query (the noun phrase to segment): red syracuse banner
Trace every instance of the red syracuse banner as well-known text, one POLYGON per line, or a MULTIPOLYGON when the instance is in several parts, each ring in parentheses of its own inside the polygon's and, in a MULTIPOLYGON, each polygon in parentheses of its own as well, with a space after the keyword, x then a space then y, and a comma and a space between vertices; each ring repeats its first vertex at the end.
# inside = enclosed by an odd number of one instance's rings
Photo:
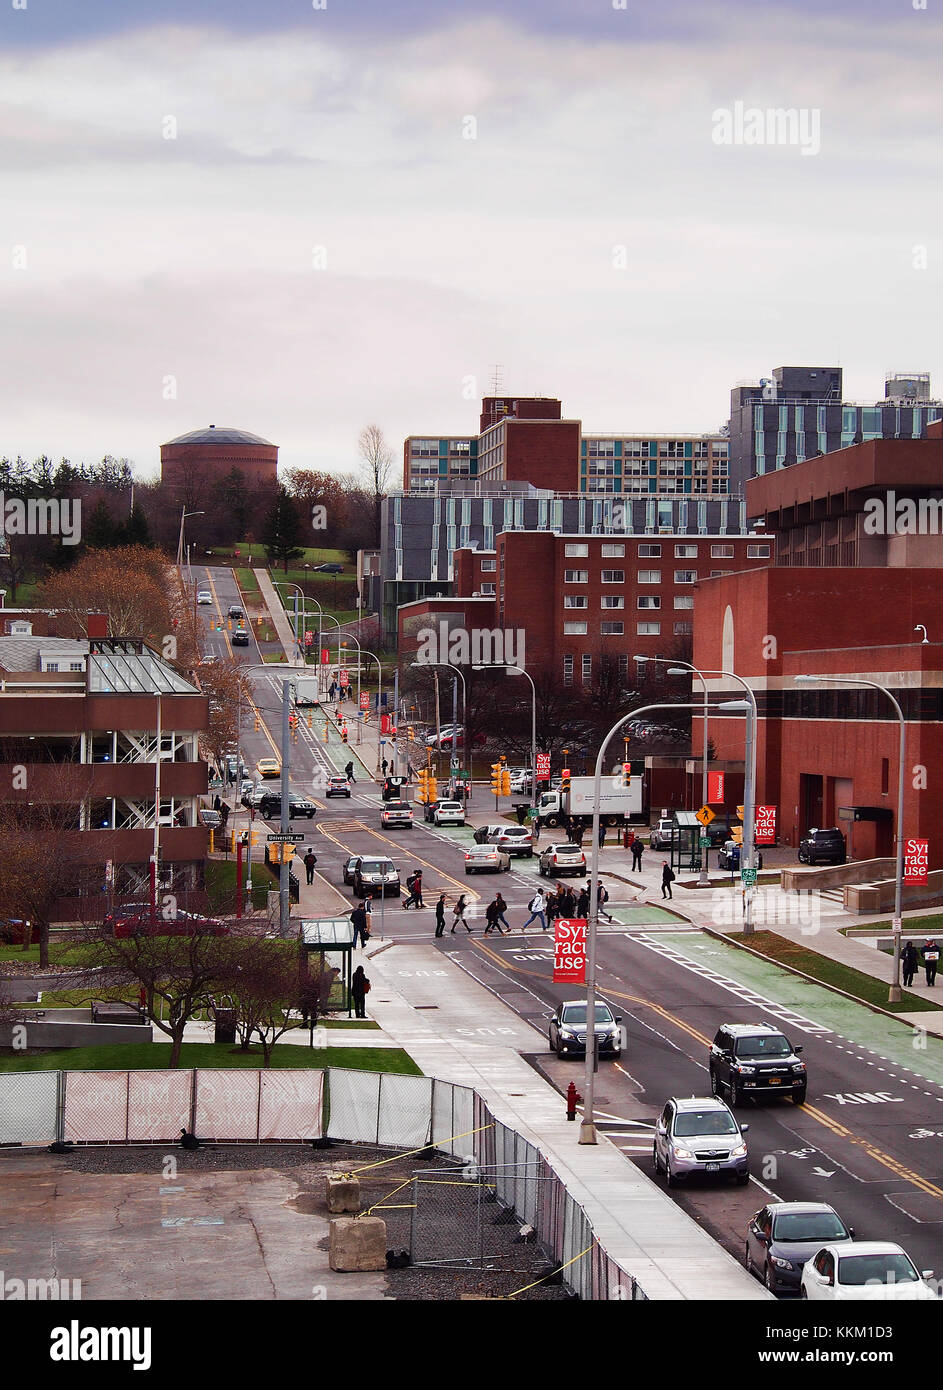
POLYGON ((925 884, 927 880, 929 855, 928 853, 929 843, 927 839, 905 838, 904 847, 904 863, 903 882, 925 884))
POLYGON ((586 960, 586 941, 587 919, 565 919, 559 918, 555 923, 554 960, 553 983, 562 983, 585 984, 586 960))
POLYGON ((777 807, 773 805, 760 805, 756 807, 754 843, 758 845, 767 844, 774 844, 776 839, 776 817, 777 807))
POLYGON ((721 772, 712 772, 708 771, 708 786, 707 801, 708 805, 724 805, 724 792, 725 774, 721 772))

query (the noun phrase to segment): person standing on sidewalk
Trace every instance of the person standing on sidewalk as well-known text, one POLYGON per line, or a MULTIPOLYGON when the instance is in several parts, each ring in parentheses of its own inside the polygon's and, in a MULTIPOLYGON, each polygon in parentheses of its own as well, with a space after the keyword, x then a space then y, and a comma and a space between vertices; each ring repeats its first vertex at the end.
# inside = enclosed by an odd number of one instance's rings
POLYGON ((435 908, 435 937, 439 938, 444 935, 445 921, 445 894, 443 892, 437 902, 435 908))
POLYGON ((361 949, 365 947, 368 936, 368 920, 365 902, 361 902, 349 915, 354 928, 354 950, 357 946, 358 938, 360 939, 361 949))
POLYGON ((675 878, 674 872, 671 868, 667 860, 664 860, 662 868, 662 894, 663 898, 672 899, 672 890, 671 885, 675 878))
POLYGON ((631 843, 632 861, 632 867, 633 871, 641 871, 644 846, 640 838, 636 837, 631 843))
POLYGON ((312 848, 309 847, 304 857, 304 863, 306 871, 307 883, 309 885, 313 884, 314 870, 317 862, 317 858, 312 848))
POLYGON ((546 904, 543 891, 539 888, 529 904, 530 916, 521 928, 522 934, 533 920, 539 919, 542 931, 547 931, 547 923, 545 914, 546 904))
POLYGON ((606 826, 604 821, 600 819, 598 835, 598 844, 601 849, 604 846, 606 837, 606 826))
POLYGON ((901 968, 904 987, 909 988, 913 985, 915 975, 919 962, 915 944, 908 940, 901 955, 901 968))
POLYGON ((925 971, 927 987, 934 987, 939 957, 939 947, 933 938, 927 940, 925 945, 921 949, 925 971))
POLYGON ((362 964, 353 973, 351 984, 351 992, 355 1007, 355 1016, 359 1019, 365 1018, 365 997, 371 988, 370 981, 366 976, 362 964))

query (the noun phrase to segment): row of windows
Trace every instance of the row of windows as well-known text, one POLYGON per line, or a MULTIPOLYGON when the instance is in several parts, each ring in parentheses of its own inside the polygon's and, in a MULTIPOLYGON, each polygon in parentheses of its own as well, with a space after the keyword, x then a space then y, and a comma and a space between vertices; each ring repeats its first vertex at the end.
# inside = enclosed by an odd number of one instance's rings
MULTIPOLYGON (((650 569, 637 571, 637 583, 642 584, 662 584, 662 569, 650 569)), ((589 571, 572 569, 564 571, 564 583, 569 584, 589 584, 589 571)), ((601 570, 601 584, 621 584, 625 582, 625 570, 601 570)), ((674 571, 674 584, 697 583, 698 571, 684 569, 674 571)))
MULTIPOLYGON (((589 558, 589 544, 582 542, 565 543, 565 556, 569 558, 589 558)), ((601 558, 623 558, 626 553, 625 545, 620 543, 603 543, 600 548, 601 558)), ((660 558, 662 554, 662 543, 640 543, 638 547, 639 558, 660 558)), ((698 544, 674 544, 674 558, 698 558, 699 548, 698 544)), ((736 548, 730 544, 711 544, 711 558, 734 558, 736 548)), ((747 558, 770 558, 770 544, 747 544, 747 558)))

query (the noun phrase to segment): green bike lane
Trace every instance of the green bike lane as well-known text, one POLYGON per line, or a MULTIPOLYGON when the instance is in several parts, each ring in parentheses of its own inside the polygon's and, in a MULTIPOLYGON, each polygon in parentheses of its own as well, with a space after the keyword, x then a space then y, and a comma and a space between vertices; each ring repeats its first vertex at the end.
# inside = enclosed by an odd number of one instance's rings
POLYGON ((662 931, 651 937, 635 929, 631 936, 669 960, 675 958, 679 965, 714 983, 734 985, 733 992, 741 1001, 751 1002, 751 993, 779 1008, 788 1034, 791 1014, 818 1027, 800 1027, 800 1031, 810 1031, 840 1048, 858 1055, 863 1061, 888 1061, 910 1079, 904 1083, 918 1090, 921 1079, 943 1088, 943 1041, 906 1020, 891 1018, 790 972, 775 964, 697 930, 662 931))

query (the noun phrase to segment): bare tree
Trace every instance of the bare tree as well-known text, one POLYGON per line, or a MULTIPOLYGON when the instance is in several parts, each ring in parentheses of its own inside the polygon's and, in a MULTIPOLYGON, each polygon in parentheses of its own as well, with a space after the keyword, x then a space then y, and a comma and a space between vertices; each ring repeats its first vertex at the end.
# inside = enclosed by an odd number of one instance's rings
POLYGON ((209 698, 209 723, 201 735, 201 746, 222 772, 225 756, 236 746, 240 725, 240 712, 251 691, 251 683, 238 663, 231 660, 215 660, 199 668, 200 684, 209 698))
POLYGON ((378 548, 381 543, 381 512, 382 502, 390 487, 394 456, 393 451, 386 443, 380 426, 372 424, 362 429, 358 438, 358 451, 362 461, 362 470, 366 476, 373 503, 373 545, 378 548))
POLYGON ((264 1067, 270 1067, 273 1046, 285 1032, 299 1025, 289 1014, 298 997, 300 963, 297 951, 287 943, 258 936, 242 936, 229 956, 226 977, 226 991, 233 1002, 237 1030, 243 1050, 248 1050, 253 1037, 257 1037, 262 1047, 264 1067))

